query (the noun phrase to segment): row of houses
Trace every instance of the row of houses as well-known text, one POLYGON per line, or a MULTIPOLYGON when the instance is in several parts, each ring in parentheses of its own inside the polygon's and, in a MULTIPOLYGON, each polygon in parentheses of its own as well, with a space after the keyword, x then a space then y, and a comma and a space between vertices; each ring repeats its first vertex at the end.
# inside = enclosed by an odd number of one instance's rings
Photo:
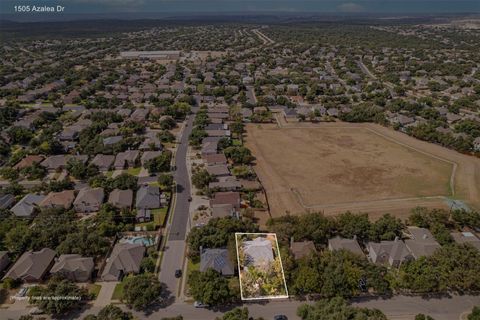
POLYGON ((225 122, 229 117, 229 109, 227 105, 221 105, 209 103, 207 114, 211 122, 206 126, 205 130, 208 136, 202 140, 201 153, 203 162, 207 171, 214 179, 208 186, 209 190, 215 191, 210 202, 210 207, 212 210, 212 217, 224 217, 231 216, 238 217, 240 208, 241 200, 239 191, 242 187, 242 183, 235 177, 231 173, 228 164, 227 159, 224 154, 218 152, 218 144, 221 139, 226 138, 230 138, 230 133, 228 126, 225 122))
MULTIPOLYGON (((103 188, 97 188, 85 187, 78 191, 72 190, 66 190, 58 192, 51 192, 45 195, 41 194, 31 193, 27 194, 9 210, 16 216, 23 218, 32 218, 36 212, 42 208, 59 208, 68 209, 73 208, 78 214, 88 214, 99 211, 105 200, 105 193, 103 188)), ((139 187, 136 194, 134 203, 134 191, 129 189, 125 190, 115 189, 108 194, 108 203, 120 209, 132 209, 133 205, 137 212, 137 221, 141 221, 150 220, 151 214, 151 210, 160 208, 166 205, 167 201, 165 194, 161 193, 159 187, 145 184, 139 187)))
MULTIPOLYGON (((49 248, 44 248, 38 251, 28 251, 22 254, 4 275, 3 280, 8 278, 28 283, 35 283, 43 281, 50 275, 60 275, 69 280, 76 282, 87 282, 91 280, 96 266, 93 257, 85 257, 78 254, 64 254, 56 257, 56 252, 49 248)), ((139 273, 142 260, 147 250, 143 244, 123 243, 117 243, 113 248, 103 267, 103 270, 100 276, 100 280, 105 281, 120 281, 124 275, 139 273)), ((7 252, 3 250, 0 254, 0 272, 4 271, 11 263, 7 252)))
MULTIPOLYGON (((423 257, 429 257, 441 246, 428 229, 415 227, 408 227, 405 241, 397 237, 393 241, 370 242, 366 243, 365 248, 367 252, 366 257, 372 262, 376 264, 387 265, 393 267, 398 267, 406 261, 413 260, 423 257)), ((343 249, 364 257, 365 254, 356 238, 348 239, 337 237, 329 240, 328 245, 328 249, 332 251, 343 249)), ((468 243, 480 251, 480 239, 471 232, 454 232, 450 234, 456 243, 463 244, 468 243)), ((295 255, 296 259, 299 256, 295 255)))

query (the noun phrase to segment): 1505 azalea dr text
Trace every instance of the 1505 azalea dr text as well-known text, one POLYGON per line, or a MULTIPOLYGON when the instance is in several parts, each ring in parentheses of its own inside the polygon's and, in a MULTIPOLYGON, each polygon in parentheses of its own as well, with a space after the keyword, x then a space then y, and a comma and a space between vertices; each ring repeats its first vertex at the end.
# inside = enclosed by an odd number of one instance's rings
POLYGON ((65 7, 60 5, 52 6, 45 6, 25 5, 15 5, 14 7, 14 11, 19 13, 40 12, 40 13, 45 12, 64 12, 65 8, 65 7))

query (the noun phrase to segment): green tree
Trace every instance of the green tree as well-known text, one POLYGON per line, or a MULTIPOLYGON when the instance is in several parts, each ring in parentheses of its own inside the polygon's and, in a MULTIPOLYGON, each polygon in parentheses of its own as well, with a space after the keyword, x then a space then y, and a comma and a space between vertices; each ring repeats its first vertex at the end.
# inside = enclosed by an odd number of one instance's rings
POLYGON ((94 228, 88 227, 85 225, 83 225, 78 232, 68 234, 65 239, 56 249, 57 253, 62 254, 79 254, 85 256, 93 256, 95 257, 103 255, 106 253, 110 245, 106 238, 99 234, 98 230, 94 228))
POLYGON ((160 173, 158 177, 158 183, 162 186, 163 186, 167 189, 168 189, 173 185, 174 181, 173 175, 168 173, 160 173))
POLYGON ((11 141, 11 143, 16 144, 28 144, 33 137, 33 132, 30 130, 23 127, 19 127, 15 126, 10 128, 7 132, 8 135, 11 141))
POLYGON ((86 289, 80 288, 74 283, 61 277, 53 276, 48 282, 46 287, 37 287, 36 290, 31 290, 30 298, 30 302, 37 305, 42 310, 46 313, 56 316, 65 315, 74 308, 79 306, 79 301, 87 297, 87 293, 86 289), (50 297, 74 297, 78 299, 47 299, 50 297))
POLYGON ((222 305, 231 301, 233 297, 229 289, 229 283, 227 278, 223 277, 220 273, 213 269, 209 269, 205 272, 193 271, 188 278, 188 282, 190 293, 195 300, 211 306, 222 305))
POLYGON ((122 300, 130 307, 138 311, 146 308, 157 302, 161 302, 162 300, 161 293, 162 295, 162 287, 156 276, 152 274, 141 274, 126 278, 124 288, 122 300))
POLYGON ((340 235, 343 237, 352 239, 355 235, 360 240, 365 241, 369 239, 369 234, 371 226, 368 216, 368 214, 354 214, 348 211, 348 212, 342 214, 337 217, 337 223, 339 230, 340 235))
POLYGON ((397 237, 402 237, 402 231, 405 227, 401 220, 389 214, 384 214, 382 217, 373 223, 371 228, 370 235, 370 240, 375 241, 389 240, 393 240, 397 237))
POLYGON ((217 317, 216 320, 250 320, 248 308, 244 307, 243 308, 237 307, 225 313, 221 318, 217 317))
POLYGON ((337 297, 330 300, 321 300, 312 305, 304 304, 297 308, 297 315, 303 320, 328 320, 335 319, 354 320, 358 319, 367 320, 387 320, 387 318, 380 310, 376 309, 358 308, 350 306, 347 303, 344 299, 337 297))
POLYGON ((19 174, 18 171, 10 167, 4 167, 0 169, 0 175, 5 179, 12 181, 16 180, 19 178, 19 174))
POLYGON ((224 152, 226 156, 227 157, 231 159, 236 164, 250 164, 254 159, 254 158, 249 149, 243 146, 232 146, 225 149, 224 152))
POLYGON ((193 258, 198 258, 200 253, 199 252, 199 247, 210 248, 218 248, 225 247, 230 242, 234 242, 234 232, 258 232, 258 227, 250 221, 245 221, 230 217, 226 217, 224 218, 212 218, 205 226, 192 228, 187 238, 187 242, 189 247, 189 255, 193 258))
POLYGON ((119 307, 112 304, 109 304, 101 309, 98 314, 99 315, 90 315, 84 318, 84 320, 132 320, 134 319, 133 315, 129 312, 125 312, 119 307))
POLYGON ((196 126, 198 127, 193 128, 191 133, 189 137, 189 142, 191 146, 197 147, 201 145, 203 139, 208 136, 206 132, 203 128, 196 126))
POLYGON ((418 314, 415 316, 415 320, 434 320, 431 316, 422 314, 418 314))
POLYGON ((171 167, 171 161, 172 155, 171 151, 167 150, 164 150, 161 155, 152 159, 148 160, 144 165, 144 167, 148 170, 150 174, 161 172, 165 172, 170 171, 171 167))
POLYGON ((94 165, 87 166, 86 164, 85 164, 80 160, 73 158, 72 158, 67 161, 66 169, 74 178, 79 179, 85 179, 89 177, 94 176, 98 174, 98 169, 99 168, 94 165))
POLYGON ((467 319, 470 320, 480 320, 480 308, 479 306, 475 306, 472 311, 472 313, 468 315, 467 319))
POLYGON ((192 183, 197 189, 201 190, 208 186, 208 184, 214 180, 212 175, 210 175, 206 169, 198 169, 193 173, 192 178, 192 183))
POLYGON ((176 122, 173 118, 169 117, 165 117, 165 118, 161 120, 159 124, 160 124, 160 128, 163 130, 168 130, 172 129, 176 127, 176 122))

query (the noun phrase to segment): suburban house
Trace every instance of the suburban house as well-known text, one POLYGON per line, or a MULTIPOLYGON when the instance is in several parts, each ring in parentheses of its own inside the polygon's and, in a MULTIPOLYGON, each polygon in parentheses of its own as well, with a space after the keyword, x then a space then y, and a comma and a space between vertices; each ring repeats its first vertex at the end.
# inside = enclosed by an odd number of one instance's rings
POLYGON ((6 251, 0 251, 0 273, 4 271, 8 266, 11 262, 10 257, 9 259, 8 252, 6 251))
POLYGON ((469 244, 476 248, 476 249, 480 251, 480 239, 471 232, 465 231, 467 232, 457 232, 451 233, 451 235, 455 242, 461 244, 469 244))
POLYGON ((33 194, 31 193, 26 195, 21 199, 21 200, 10 209, 12 211, 15 216, 25 218, 31 218, 38 206, 45 197, 44 195, 33 194))
POLYGON ((27 155, 14 166, 13 168, 17 170, 21 170, 25 168, 29 167, 35 164, 36 163, 41 163, 44 159, 45 158, 41 155, 27 155))
POLYGON ((74 190, 63 190, 65 191, 57 192, 50 192, 39 204, 40 207, 48 207, 46 208, 60 207, 65 209, 69 209, 72 205, 73 202, 75 198, 75 194, 74 190))
POLYGON ((88 159, 88 155, 53 155, 48 157, 40 163, 41 165, 51 172, 64 168, 67 164, 68 160, 69 160, 73 158, 84 163, 86 163, 88 159))
POLYGON ((210 182, 208 186, 209 190, 228 191, 233 191, 240 190, 242 187, 242 183, 238 180, 235 178, 231 176, 226 176, 224 177, 220 177, 219 176, 218 181, 210 182))
POLYGON ((208 173, 212 176, 217 177, 223 177, 230 176, 230 172, 227 166, 228 165, 213 165, 211 166, 207 166, 206 169, 208 173))
POLYGON ((92 257, 83 257, 78 254, 65 254, 56 259, 55 258, 55 263, 50 271, 51 274, 59 274, 68 279, 72 281, 81 282, 85 282, 90 280, 92 273, 94 269, 94 261, 92 257))
POLYGON ((292 253, 295 259, 299 259, 310 256, 311 254, 316 252, 316 248, 313 242, 311 241, 307 241, 297 242, 291 241, 290 246, 290 250, 292 253))
POLYGON ((405 244, 415 259, 417 259, 422 256, 431 256, 436 249, 440 248, 440 245, 435 239, 428 229, 415 227, 408 227, 408 235, 410 239, 405 240, 405 244))
POLYGON ((0 209, 5 209, 9 208, 13 205, 15 201, 15 197, 11 194, 0 194, 0 209))
POLYGON ((212 218, 237 217, 238 217, 238 212, 234 207, 233 205, 229 204, 220 204, 212 207, 211 206, 212 212, 212 218))
POLYGON ((274 261, 273 251, 272 244, 270 240, 264 237, 257 237, 257 238, 243 242, 243 251, 245 255, 245 265, 247 266, 251 265, 262 268, 268 267, 269 264, 274 261))
POLYGON ((415 259, 408 249, 403 241, 397 238, 393 241, 381 241, 380 243, 372 242, 367 243, 368 257, 373 263, 378 264, 387 264, 393 267, 399 267, 404 261, 413 260, 415 259))
POLYGON ((345 250, 361 256, 365 256, 355 236, 353 239, 348 239, 337 236, 337 237, 328 240, 328 248, 330 251, 345 250))
POLYGON ((97 154, 90 163, 98 167, 99 171, 104 172, 109 171, 115 159, 115 155, 109 155, 97 154))
POLYGON ((145 165, 146 162, 159 156, 162 154, 162 151, 144 151, 141 157, 141 162, 142 166, 145 165))
POLYGON ((203 156, 203 159, 205 163, 209 166, 214 165, 223 165, 227 164, 227 160, 224 154, 214 153, 216 154, 207 154, 203 156))
POLYGON ((204 156, 211 154, 215 154, 217 153, 218 145, 218 141, 205 141, 205 138, 202 142, 202 144, 201 155, 204 156))
POLYGON ((238 192, 216 192, 213 196, 213 197, 210 201, 210 205, 212 208, 218 205, 225 205, 227 204, 232 205, 233 208, 238 211, 240 208, 240 193, 238 192))
POLYGON ((146 249, 142 244, 117 243, 113 249, 111 254, 106 263, 102 273, 101 278, 104 281, 119 281, 126 275, 139 273, 141 262, 144 256, 146 249))
POLYGON ((73 204, 76 212, 79 213, 89 213, 98 211, 103 203, 104 197, 104 192, 103 188, 91 188, 87 187, 80 190, 73 204))
POLYGON ((127 208, 131 208, 133 200, 133 191, 131 190, 126 190, 114 189, 110 194, 109 196, 108 203, 112 204, 115 207, 120 209, 127 208))
POLYGON ((211 268, 215 270, 225 276, 230 276, 234 274, 234 267, 232 262, 229 256, 228 250, 224 248, 217 249, 206 249, 202 250, 200 260, 200 271, 204 272, 211 268))
POLYGON ((151 218, 151 209, 156 209, 161 207, 160 196, 160 191, 158 187, 149 185, 144 185, 139 188, 136 195, 136 202, 135 206, 137 210, 137 215, 136 217, 139 222, 149 221, 151 218))
POLYGON ((117 170, 121 170, 130 167, 135 167, 137 163, 139 155, 139 151, 137 150, 126 150, 128 151, 121 152, 117 154, 115 160, 114 164, 114 168, 117 170))
POLYGON ((45 275, 52 265, 56 252, 48 248, 45 248, 39 251, 29 251, 22 254, 22 255, 8 271, 3 279, 7 278, 18 279, 27 282, 38 282, 42 280, 45 275))

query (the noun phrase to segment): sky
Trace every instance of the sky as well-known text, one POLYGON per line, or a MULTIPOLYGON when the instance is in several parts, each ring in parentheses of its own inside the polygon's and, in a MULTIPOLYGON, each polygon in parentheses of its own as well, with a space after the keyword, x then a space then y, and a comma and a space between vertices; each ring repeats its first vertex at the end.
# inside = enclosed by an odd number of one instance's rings
POLYGON ((400 14, 407 13, 480 13, 480 0, 21 0, 0 0, 0 13, 15 13, 14 5, 35 5, 40 6, 44 5, 51 6, 61 5, 65 7, 64 13, 74 14, 83 13, 95 13, 100 14, 120 12, 143 13, 215 13, 238 12, 258 13, 267 12, 302 13, 396 13, 400 14))

